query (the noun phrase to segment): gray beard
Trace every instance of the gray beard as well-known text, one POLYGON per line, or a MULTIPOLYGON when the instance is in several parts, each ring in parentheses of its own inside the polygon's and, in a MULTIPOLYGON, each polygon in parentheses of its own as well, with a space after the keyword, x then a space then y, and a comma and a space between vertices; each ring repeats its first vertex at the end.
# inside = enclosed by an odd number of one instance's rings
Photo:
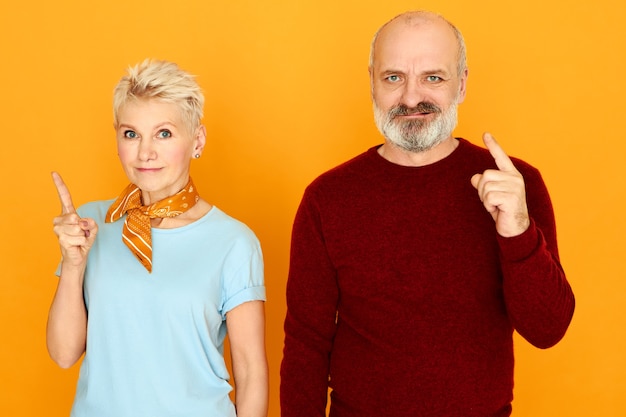
POLYGON ((373 102, 375 123, 378 129, 384 137, 392 143, 400 148, 410 152, 423 152, 431 149, 451 136, 457 124, 457 109, 458 105, 455 99, 448 109, 440 113, 431 121, 414 120, 402 121, 398 121, 394 119, 395 108, 391 109, 388 113, 384 113, 377 105, 375 101, 373 102))

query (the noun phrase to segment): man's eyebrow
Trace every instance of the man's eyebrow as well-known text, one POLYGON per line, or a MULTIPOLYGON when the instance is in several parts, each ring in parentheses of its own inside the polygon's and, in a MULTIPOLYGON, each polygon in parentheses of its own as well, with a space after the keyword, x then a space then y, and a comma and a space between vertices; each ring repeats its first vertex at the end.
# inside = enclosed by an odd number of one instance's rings
POLYGON ((424 71, 424 74, 427 75, 438 75, 436 74, 448 75, 448 76, 452 74, 449 70, 442 68, 438 68, 440 69, 435 69, 427 71, 424 71))
MULTIPOLYGON (((434 69, 425 70, 419 73, 421 75, 448 75, 449 73, 450 72, 442 68, 436 68, 434 69)), ((390 68, 385 70, 380 71, 380 74, 384 75, 395 74, 403 74, 406 72, 405 71, 397 69, 390 68)))
POLYGON ((384 75, 395 74, 403 74, 404 72, 405 71, 391 68, 393 69, 389 69, 381 71, 380 74, 384 75))

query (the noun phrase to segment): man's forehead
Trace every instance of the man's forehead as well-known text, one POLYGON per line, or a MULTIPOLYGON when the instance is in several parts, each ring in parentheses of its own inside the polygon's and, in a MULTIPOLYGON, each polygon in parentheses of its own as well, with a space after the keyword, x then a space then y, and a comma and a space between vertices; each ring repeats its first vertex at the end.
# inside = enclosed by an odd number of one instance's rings
POLYGON ((375 66, 379 65, 384 61, 386 65, 393 65, 394 60, 400 62, 408 60, 445 63, 451 60, 454 66, 458 57, 458 42, 451 28, 443 20, 437 21, 430 19, 419 19, 418 23, 414 21, 409 24, 405 21, 391 22, 380 32, 375 45, 375 66))
POLYGON ((399 36, 382 40, 377 47, 375 58, 375 64, 393 65, 406 64, 409 62, 420 63, 438 63, 442 64, 449 63, 456 65, 458 47, 456 46, 455 42, 447 42, 439 36, 421 35, 417 37, 407 36, 399 35, 399 36))
POLYGON ((439 16, 431 13, 419 12, 414 13, 407 13, 396 18, 388 22, 380 29, 379 34, 380 35, 396 30, 404 28, 416 28, 432 26, 439 26, 444 27, 449 25, 446 20, 439 16))

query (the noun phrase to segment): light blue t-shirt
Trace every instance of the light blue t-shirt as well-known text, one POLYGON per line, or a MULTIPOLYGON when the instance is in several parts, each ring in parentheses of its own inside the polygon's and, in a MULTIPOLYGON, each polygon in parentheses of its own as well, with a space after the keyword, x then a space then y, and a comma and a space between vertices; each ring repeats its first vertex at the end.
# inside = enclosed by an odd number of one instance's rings
POLYGON ((121 240, 121 232, 124 219, 111 223, 104 223, 104 217, 113 200, 90 203, 78 209, 81 216, 95 219, 100 230, 89 255, 85 277, 84 292, 88 313, 87 346, 81 369, 71 417, 234 417, 236 413, 228 394, 232 389, 223 355, 226 330, 225 316, 228 311, 245 302, 265 299, 262 253, 257 238, 248 227, 214 207, 205 216, 191 224, 176 229, 152 229, 153 253, 153 272, 148 273, 121 240))

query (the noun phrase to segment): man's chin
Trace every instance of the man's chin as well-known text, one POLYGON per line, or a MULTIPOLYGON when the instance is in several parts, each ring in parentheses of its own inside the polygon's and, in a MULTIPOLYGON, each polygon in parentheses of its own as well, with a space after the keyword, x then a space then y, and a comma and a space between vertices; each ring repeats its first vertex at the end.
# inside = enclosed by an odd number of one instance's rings
POLYGON ((438 138, 434 140, 418 139, 420 140, 395 140, 387 136, 386 135, 387 140, 392 144, 397 147, 405 151, 415 153, 419 153, 426 152, 434 148, 444 141, 446 137, 442 138, 438 138))

